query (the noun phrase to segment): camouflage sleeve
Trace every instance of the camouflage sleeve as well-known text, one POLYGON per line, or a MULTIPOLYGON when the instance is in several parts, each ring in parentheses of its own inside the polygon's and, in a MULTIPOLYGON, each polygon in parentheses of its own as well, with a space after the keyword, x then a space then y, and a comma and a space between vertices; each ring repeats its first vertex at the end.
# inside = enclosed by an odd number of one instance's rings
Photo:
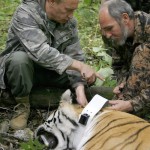
POLYGON ((146 43, 139 45, 135 50, 129 72, 129 78, 128 78, 126 86, 124 90, 124 95, 127 101, 129 99, 132 104, 135 112, 137 112, 148 107, 150 110, 150 59, 149 61, 150 55, 150 43, 146 43))
MULTIPOLYGON (((85 62, 85 57, 83 51, 81 49, 78 37, 77 35, 76 37, 78 40, 76 40, 76 39, 71 42, 74 42, 70 45, 66 47, 65 51, 70 57, 71 55, 71 58, 84 62, 85 62)), ((68 75, 70 82, 70 83, 72 87, 72 88, 76 88, 77 86, 83 84, 81 85, 85 85, 85 82, 82 78, 81 74, 78 72, 74 70, 66 70, 66 72, 68 75)))
MULTIPOLYGON (((40 27, 40 23, 35 20, 29 10, 24 7, 20 7, 16 12, 14 16, 12 21, 11 28, 14 33, 24 48, 28 55, 32 60, 45 68, 52 70, 55 70, 57 73, 62 74, 66 69, 66 68, 72 64, 73 60, 70 56, 62 54, 55 48, 50 46, 49 42, 50 42, 52 37, 47 37, 40 27)), ((36 11, 34 15, 38 15, 36 13, 36 11)))

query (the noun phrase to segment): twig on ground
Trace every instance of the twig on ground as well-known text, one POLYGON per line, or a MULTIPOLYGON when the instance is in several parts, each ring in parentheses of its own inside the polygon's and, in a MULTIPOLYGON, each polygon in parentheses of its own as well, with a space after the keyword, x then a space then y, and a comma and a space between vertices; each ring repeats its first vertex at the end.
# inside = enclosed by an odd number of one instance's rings
POLYGON ((28 140, 22 137, 18 137, 14 135, 8 133, 2 132, 0 132, 0 136, 5 138, 6 137, 10 138, 14 138, 20 141, 27 142, 28 140))

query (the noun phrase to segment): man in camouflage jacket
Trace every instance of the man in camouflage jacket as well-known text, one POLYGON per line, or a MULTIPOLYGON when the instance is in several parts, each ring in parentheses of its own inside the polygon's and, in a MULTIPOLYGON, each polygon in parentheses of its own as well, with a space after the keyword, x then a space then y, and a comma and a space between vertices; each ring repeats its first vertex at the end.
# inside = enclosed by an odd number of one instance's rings
POLYGON ((63 1, 59 0, 24 0, 17 9, 12 19, 9 30, 8 34, 8 38, 6 46, 6 50, 1 53, 0 58, 0 88, 3 89, 9 88, 15 99, 18 104, 15 108, 16 113, 10 123, 12 129, 22 129, 26 127, 28 118, 30 112, 29 95, 33 86, 54 86, 63 88, 67 88, 71 87, 75 90, 77 102, 83 106, 87 104, 87 101, 84 90, 84 84, 83 77, 90 85, 95 81, 96 77, 101 78, 92 68, 84 63, 84 56, 82 51, 80 45, 77 33, 77 25, 76 21, 73 17, 73 12, 77 8, 79 1, 77 0, 67 0, 63 1))
POLYGON ((138 114, 141 111, 145 109, 150 109, 150 15, 145 13, 141 11, 134 12, 132 8, 131 8, 129 4, 122 0, 110 0, 103 3, 100 8, 99 15, 99 20, 102 33, 104 40, 109 47, 110 53, 112 55, 113 61, 112 65, 118 80, 118 86, 114 88, 114 93, 116 94, 115 99, 109 102, 112 109, 124 111, 129 112, 133 112, 138 114))

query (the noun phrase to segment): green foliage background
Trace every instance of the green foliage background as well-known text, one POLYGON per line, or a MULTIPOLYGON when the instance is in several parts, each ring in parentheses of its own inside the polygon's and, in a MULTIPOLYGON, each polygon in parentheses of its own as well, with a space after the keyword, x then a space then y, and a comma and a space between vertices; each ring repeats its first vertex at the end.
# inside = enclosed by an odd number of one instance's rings
POLYGON ((0 51, 1 51, 5 48, 5 44, 7 36, 7 33, 9 25, 12 15, 15 10, 17 6, 20 2, 20 0, 0 0, 0 51))

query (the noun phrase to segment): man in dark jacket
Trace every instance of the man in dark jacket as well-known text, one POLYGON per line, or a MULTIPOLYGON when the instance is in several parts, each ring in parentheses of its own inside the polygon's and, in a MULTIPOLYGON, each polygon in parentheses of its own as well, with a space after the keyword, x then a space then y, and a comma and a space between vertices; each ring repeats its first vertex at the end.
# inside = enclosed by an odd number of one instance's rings
POLYGON ((144 12, 140 11, 134 12, 130 5, 126 2, 122 0, 110 0, 103 3, 100 8, 99 15, 99 21, 101 29, 102 35, 107 39, 106 41, 111 50, 111 54, 113 59, 113 63, 112 65, 118 80, 118 86, 114 90, 115 95, 115 100, 110 101, 111 108, 117 110, 129 112, 133 112, 137 114, 141 111, 145 109, 150 109, 150 60, 149 62, 150 54, 150 15, 144 12))
POLYGON ((85 79, 88 84, 92 84, 96 79, 97 77, 101 79, 100 75, 95 72, 92 68, 84 63, 84 56, 82 51, 80 45, 77 33, 77 25, 76 21, 73 17, 73 13, 77 8, 79 1, 77 0, 67 0, 63 1, 59 0, 24 0, 15 12, 9 29, 6 50, 1 53, 0 58, 0 88, 2 89, 9 88, 15 99, 18 104, 14 109, 15 113, 10 123, 11 128, 16 129, 22 129, 26 127, 30 111, 29 95, 33 86, 55 86, 63 88, 67 88, 71 87, 75 90, 77 102, 83 106, 87 105, 87 101, 84 90, 85 79))

